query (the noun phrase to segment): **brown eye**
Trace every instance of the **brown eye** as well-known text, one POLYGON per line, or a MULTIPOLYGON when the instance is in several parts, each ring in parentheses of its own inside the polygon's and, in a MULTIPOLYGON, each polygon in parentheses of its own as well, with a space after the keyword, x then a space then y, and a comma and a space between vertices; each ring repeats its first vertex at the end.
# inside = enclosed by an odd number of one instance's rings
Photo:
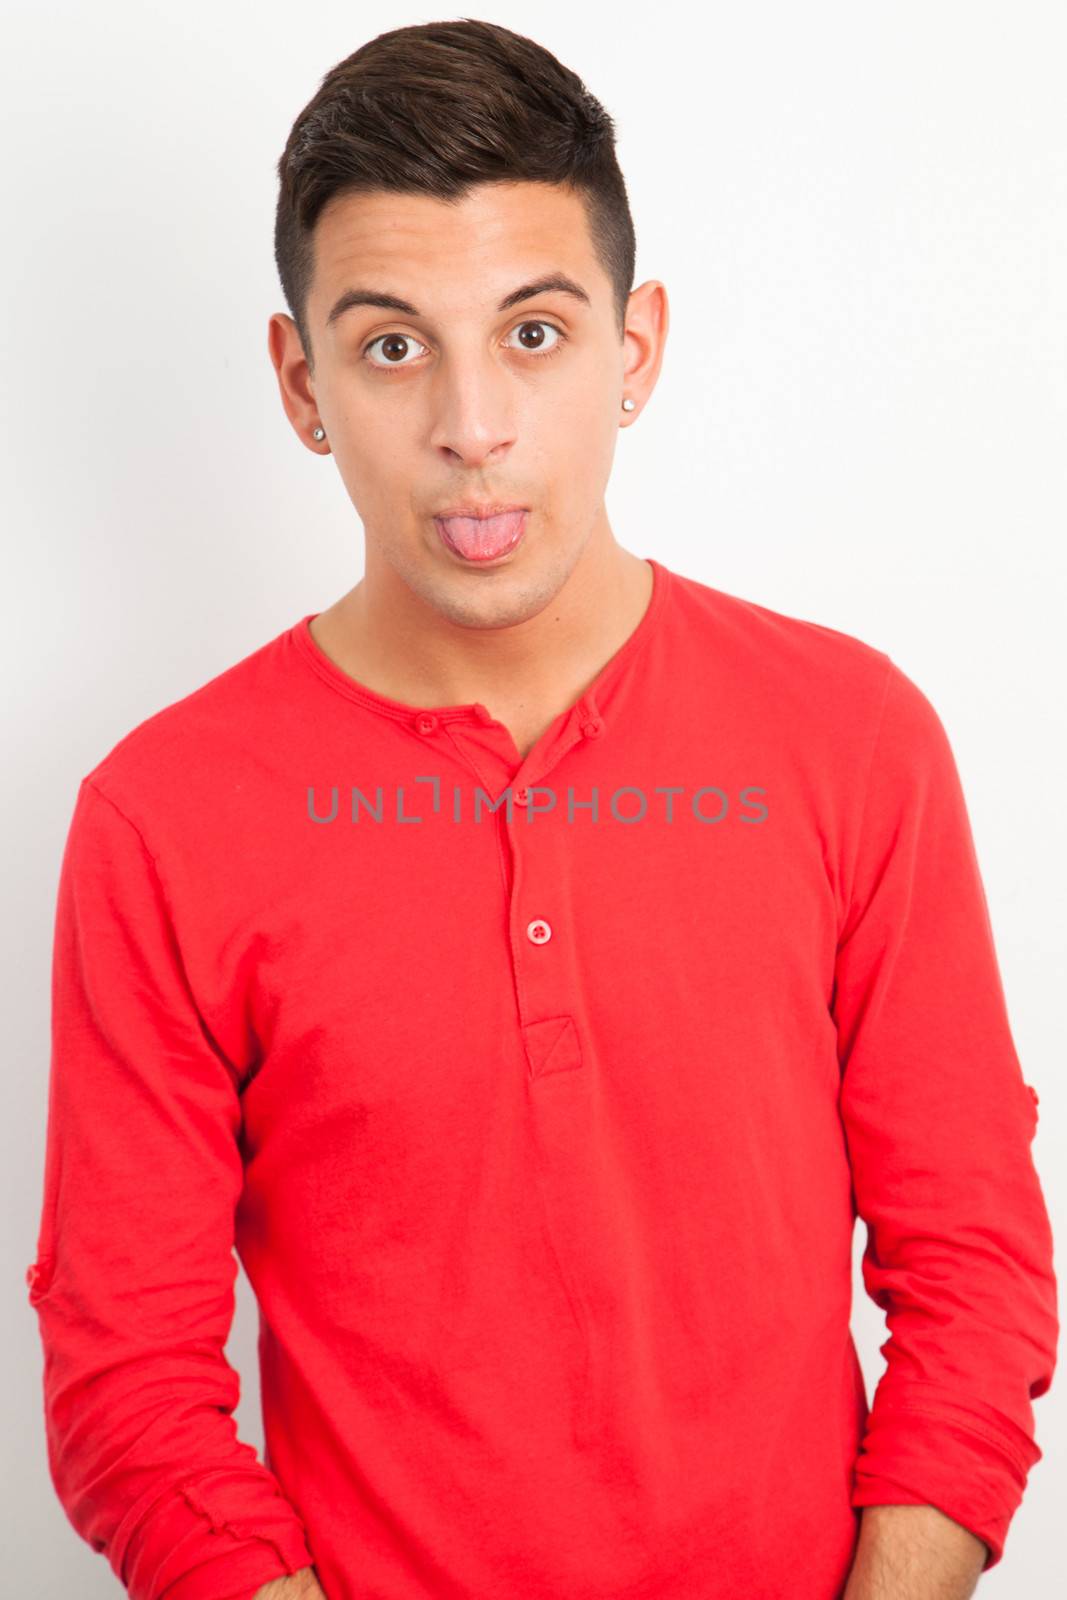
POLYGON ((522 340, 522 348, 536 355, 550 355, 560 348, 566 337, 555 325, 539 320, 532 320, 521 323, 515 331, 522 340), (544 329, 555 336, 552 341, 546 343, 544 329))
POLYGON ((369 353, 376 345, 381 345, 386 358, 383 362, 371 360, 370 364, 380 366, 396 366, 408 364, 403 358, 411 348, 426 349, 419 342, 406 335, 393 332, 378 337, 367 346, 364 352, 364 357, 369 357, 369 353))
MULTIPOLYGON (((390 367, 396 368, 414 364, 414 360, 406 359, 410 354, 425 351, 426 347, 410 336, 393 331, 377 337, 364 348, 363 357, 371 365, 383 370, 390 367), (380 345, 382 360, 371 358, 371 352, 380 345)), ((566 341, 567 335, 553 324, 538 319, 522 322, 515 331, 521 336, 523 350, 537 357, 546 357, 556 354, 566 341)))

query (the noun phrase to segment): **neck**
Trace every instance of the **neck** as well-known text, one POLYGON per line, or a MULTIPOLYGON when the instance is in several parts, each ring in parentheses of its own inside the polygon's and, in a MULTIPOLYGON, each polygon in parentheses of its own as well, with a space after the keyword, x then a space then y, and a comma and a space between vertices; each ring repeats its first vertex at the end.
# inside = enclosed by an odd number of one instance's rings
POLYGON ((495 610, 482 608, 470 622, 462 599, 445 609, 426 600, 386 562, 369 559, 363 580, 311 624, 316 643, 350 676, 376 692, 408 704, 428 707, 481 702, 521 740, 529 741, 581 695, 640 622, 651 597, 653 581, 650 565, 616 544, 609 530, 606 537, 592 537, 562 579, 550 570, 539 589, 509 583, 495 610))

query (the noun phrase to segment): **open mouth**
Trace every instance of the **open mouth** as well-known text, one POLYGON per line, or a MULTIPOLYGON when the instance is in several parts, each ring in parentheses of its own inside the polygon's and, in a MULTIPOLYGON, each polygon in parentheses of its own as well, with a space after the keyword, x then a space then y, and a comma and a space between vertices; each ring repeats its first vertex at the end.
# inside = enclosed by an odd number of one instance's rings
POLYGON ((527 510, 509 511, 483 518, 456 516, 434 518, 440 536, 447 547, 463 560, 476 563, 484 563, 497 560, 517 547, 525 532, 527 510))

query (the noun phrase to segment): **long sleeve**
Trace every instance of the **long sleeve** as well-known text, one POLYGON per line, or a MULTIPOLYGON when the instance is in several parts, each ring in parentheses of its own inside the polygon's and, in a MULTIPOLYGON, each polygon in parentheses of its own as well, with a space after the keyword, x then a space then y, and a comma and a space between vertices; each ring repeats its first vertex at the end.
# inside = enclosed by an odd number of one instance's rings
POLYGON ((945 730, 923 692, 890 660, 866 784, 848 904, 838 948, 833 1004, 842 1070, 840 1100, 858 1214, 868 1226, 862 1269, 866 1291, 887 1316, 886 1367, 877 1386, 854 1475, 852 1504, 932 1504, 988 1543, 986 1569, 998 1563, 1030 1469, 1043 1456, 1035 1441, 1031 1401, 1048 1391, 1055 1370, 1058 1321, 1050 1223, 1030 1150, 1037 1123, 1037 1092, 1025 1082, 1012 1040, 987 905, 959 776, 945 730))
POLYGON ((302 1520, 252 1446, 237 1439, 232 1413, 239 1397, 239 1376, 223 1354, 234 1311, 234 1211, 242 1183, 239 1083, 234 1069, 214 1045, 190 993, 157 867, 138 830, 93 781, 85 777, 79 790, 60 871, 52 975, 52 1046, 43 1204, 35 1260, 27 1274, 30 1302, 37 1312, 44 1356, 43 1396, 50 1474, 74 1530, 108 1560, 134 1600, 245 1600, 267 1581, 312 1564, 302 1520))

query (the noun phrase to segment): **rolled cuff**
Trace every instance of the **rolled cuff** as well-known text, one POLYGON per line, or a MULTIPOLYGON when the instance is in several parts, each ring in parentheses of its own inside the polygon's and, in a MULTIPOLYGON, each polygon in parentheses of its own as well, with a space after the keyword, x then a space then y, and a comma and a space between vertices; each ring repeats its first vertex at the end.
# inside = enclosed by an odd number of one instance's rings
POLYGON ((304 1525, 264 1467, 257 1474, 220 1470, 184 1482, 145 1509, 135 1507, 118 1532, 108 1556, 132 1600, 219 1600, 223 1596, 252 1596, 261 1585, 314 1564, 304 1525))
POLYGON ((854 1472, 851 1504, 857 1507, 882 1504, 925 1504, 934 1506, 986 1543, 990 1550, 983 1571, 996 1566, 1002 1558, 1009 1525, 1023 1497, 1029 1469, 1043 1457, 1040 1448, 1022 1430, 989 1407, 975 1410, 942 1402, 931 1406, 915 1404, 877 1407, 871 1412, 854 1472))

